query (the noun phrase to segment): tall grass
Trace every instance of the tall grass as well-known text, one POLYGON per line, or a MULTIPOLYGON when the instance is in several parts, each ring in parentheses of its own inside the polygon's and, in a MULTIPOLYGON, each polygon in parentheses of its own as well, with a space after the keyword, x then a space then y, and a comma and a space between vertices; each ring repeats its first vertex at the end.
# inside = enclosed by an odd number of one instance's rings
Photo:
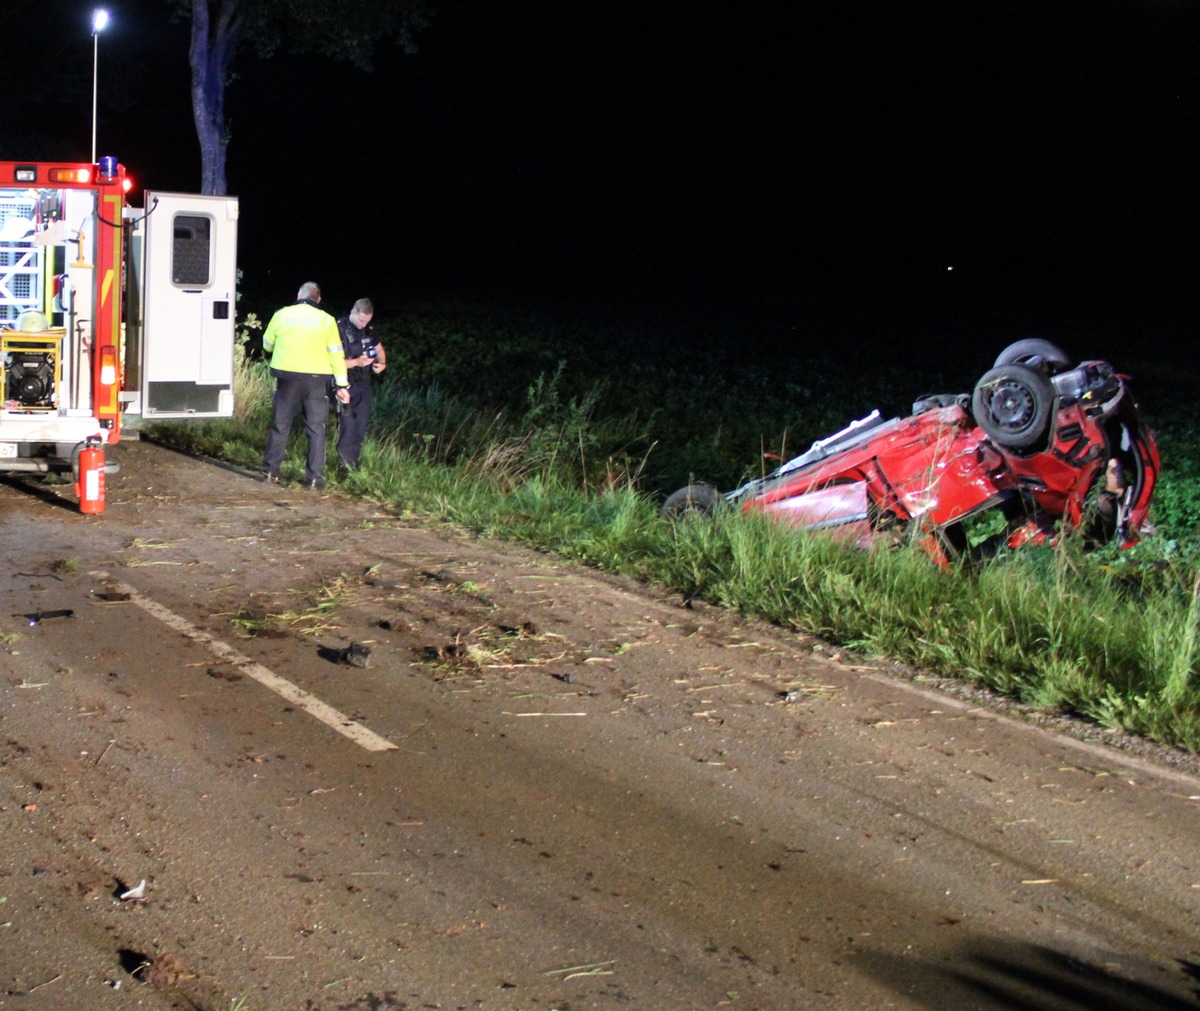
MULTIPOLYGON (((1054 548, 1028 548, 977 567, 944 572, 913 547, 864 551, 729 510, 706 521, 664 522, 658 518, 659 481, 717 467, 738 481, 771 431, 780 448, 793 450, 870 409, 860 379, 853 397, 836 384, 837 368, 824 369, 835 395, 791 389, 799 401, 780 407, 763 377, 722 372, 708 381, 672 362, 657 371, 651 358, 605 365, 595 348, 574 349, 583 365, 569 365, 563 344, 501 329, 520 366, 507 370, 494 353, 480 350, 486 328, 476 319, 460 333, 445 320, 437 326, 437 354, 449 362, 442 374, 414 356, 432 354, 433 341, 387 335, 390 369, 376 391, 372 433, 363 452, 364 467, 341 483, 342 490, 392 504, 399 511, 452 522, 486 536, 520 541, 593 566, 628 574, 873 655, 891 658, 999 691, 1042 711, 1070 713, 1200 752, 1200 580, 1193 560, 1197 534, 1177 513, 1168 520, 1169 533, 1125 554, 1110 550, 1087 556, 1070 536, 1054 548), (489 384, 447 382, 464 373, 457 353, 484 355, 492 369, 489 384), (661 465, 658 440, 674 432, 687 471, 661 465), (737 446, 745 453, 736 468, 723 458, 737 446), (765 417, 774 404, 780 412, 770 424, 765 417)), ((270 379, 262 363, 240 363, 238 418, 196 426, 154 426, 161 437, 253 466, 260 460, 268 413, 270 379)), ((286 474, 302 471, 303 439, 294 439, 286 474)), ((946 389, 939 378, 905 377, 909 389, 946 389)), ((1179 480, 1180 498, 1200 498, 1200 491, 1179 480)), ((628 345, 615 339, 608 350, 619 357, 628 345)))

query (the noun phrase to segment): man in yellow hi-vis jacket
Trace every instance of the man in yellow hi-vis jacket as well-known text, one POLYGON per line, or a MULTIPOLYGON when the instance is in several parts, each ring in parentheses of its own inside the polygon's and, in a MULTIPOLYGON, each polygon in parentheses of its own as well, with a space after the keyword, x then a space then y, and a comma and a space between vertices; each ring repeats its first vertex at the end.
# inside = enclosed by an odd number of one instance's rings
POLYGON ((341 339, 334 317, 320 307, 321 293, 317 283, 307 281, 298 290, 296 303, 279 310, 272 317, 263 335, 263 350, 270 356, 270 371, 277 381, 273 402, 273 418, 264 455, 265 480, 276 484, 296 410, 302 410, 307 438, 305 486, 312 489, 324 488, 326 421, 329 409, 328 388, 331 375, 336 383, 338 399, 345 404, 349 399, 349 387, 341 339))

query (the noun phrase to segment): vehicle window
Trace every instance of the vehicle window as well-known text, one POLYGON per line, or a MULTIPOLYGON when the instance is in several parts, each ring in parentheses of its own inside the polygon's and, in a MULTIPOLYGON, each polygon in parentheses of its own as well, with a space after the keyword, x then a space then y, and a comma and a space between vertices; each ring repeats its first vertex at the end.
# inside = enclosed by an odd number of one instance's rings
POLYGON ((178 214, 174 217, 173 228, 172 276, 175 284, 186 286, 205 286, 210 283, 212 271, 211 256, 211 244, 212 222, 208 216, 189 214, 178 214))
POLYGON ((26 308, 38 308, 40 291, 39 284, 41 247, 36 246, 30 241, 35 230, 36 194, 32 191, 5 190, 0 196, 0 320, 10 325, 26 308))

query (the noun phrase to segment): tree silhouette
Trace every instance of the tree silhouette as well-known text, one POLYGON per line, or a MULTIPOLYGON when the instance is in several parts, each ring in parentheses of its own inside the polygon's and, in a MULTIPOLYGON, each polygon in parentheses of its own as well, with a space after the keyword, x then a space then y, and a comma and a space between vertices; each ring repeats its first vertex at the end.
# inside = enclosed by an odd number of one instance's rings
POLYGON ((233 78, 232 67, 239 54, 249 49, 262 58, 269 58, 281 49, 294 54, 308 54, 347 61, 368 72, 376 43, 392 40, 406 52, 416 53, 415 34, 429 24, 429 5, 424 0, 200 0, 168 0, 191 20, 190 62, 192 111, 201 153, 201 193, 226 194, 226 152, 231 139, 225 112, 225 91, 233 78))

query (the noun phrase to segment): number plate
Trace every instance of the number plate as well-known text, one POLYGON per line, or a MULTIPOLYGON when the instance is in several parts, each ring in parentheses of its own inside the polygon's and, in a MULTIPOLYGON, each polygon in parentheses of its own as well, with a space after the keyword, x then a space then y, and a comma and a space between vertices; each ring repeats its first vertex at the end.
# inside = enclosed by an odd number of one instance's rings
POLYGON ((18 444, 14 443, 10 443, 0 442, 0 458, 16 458, 18 455, 18 444))

